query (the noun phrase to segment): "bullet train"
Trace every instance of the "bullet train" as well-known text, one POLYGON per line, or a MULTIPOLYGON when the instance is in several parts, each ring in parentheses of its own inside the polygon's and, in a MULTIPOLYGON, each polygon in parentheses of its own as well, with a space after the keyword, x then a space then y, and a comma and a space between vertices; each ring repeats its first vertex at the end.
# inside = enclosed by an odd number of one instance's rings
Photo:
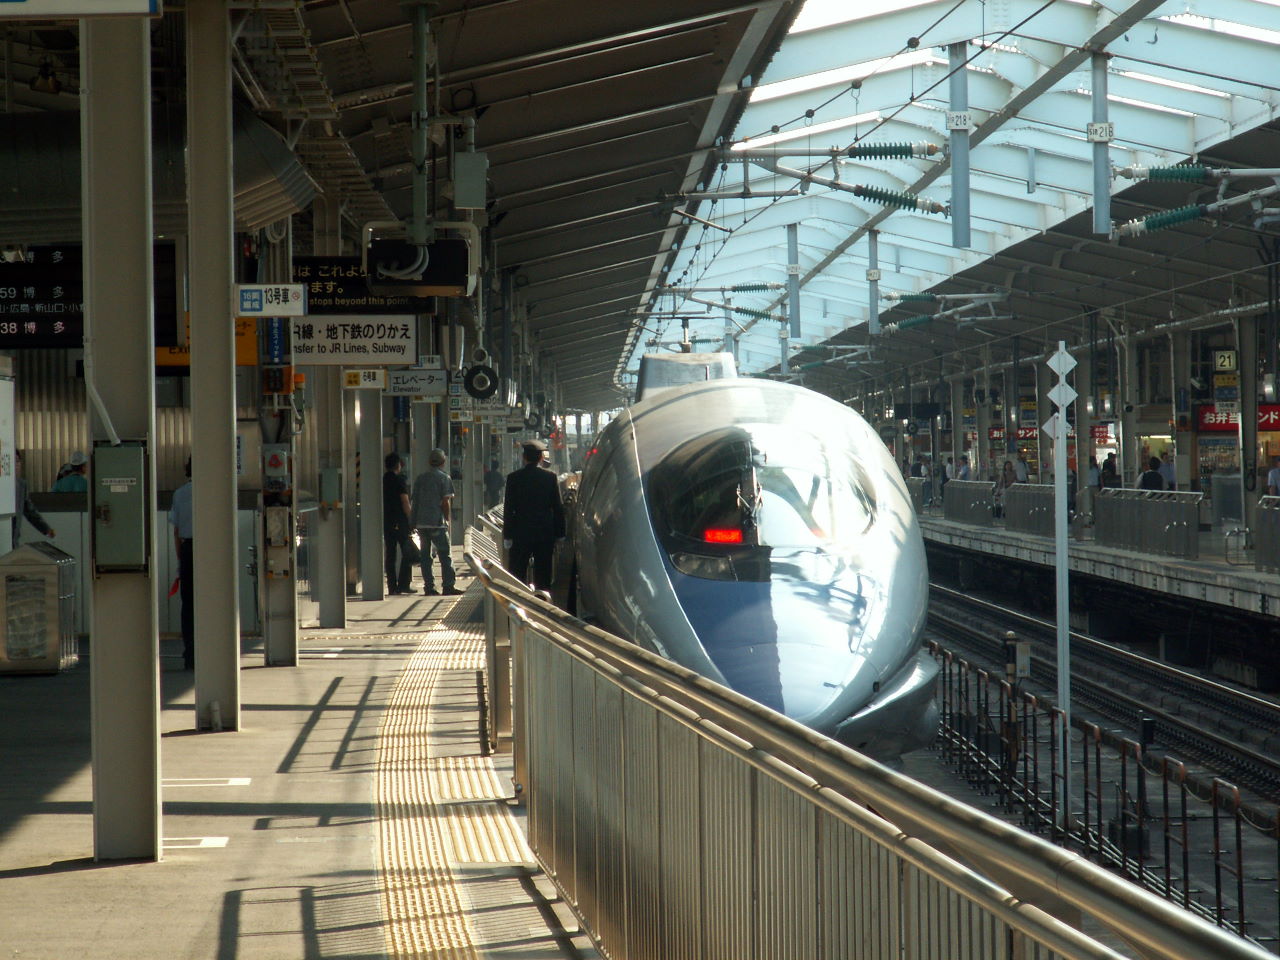
POLYGON ((922 538, 903 479, 884 443, 857 413, 829 398, 795 385, 734 376, 731 354, 683 354, 642 360, 639 399, 602 430, 588 456, 578 491, 573 538, 577 610, 583 617, 867 754, 887 759, 928 744, 937 729, 936 663, 919 644, 927 600, 927 570, 922 538))

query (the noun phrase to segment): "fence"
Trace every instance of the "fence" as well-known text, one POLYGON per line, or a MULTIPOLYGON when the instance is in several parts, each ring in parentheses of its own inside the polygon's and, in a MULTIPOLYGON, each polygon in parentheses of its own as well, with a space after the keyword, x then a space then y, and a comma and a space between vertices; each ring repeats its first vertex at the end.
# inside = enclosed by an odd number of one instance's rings
POLYGON ((491 702, 509 697, 517 790, 528 805, 528 839, 535 854, 592 936, 615 958, 831 958, 855 955, 864 960, 899 960, 904 956, 958 960, 1001 958, 1115 960, 1121 955, 1048 914, 1055 909, 1076 920, 1080 911, 1123 937, 1149 958, 1202 957, 1255 960, 1268 955, 1070 853, 895 773, 705 678, 576 620, 515 585, 509 574, 470 556, 485 587, 490 647, 510 641, 511 688, 490 676, 491 702), (939 844, 965 858, 973 870, 939 852, 939 844))
POLYGON ((1004 489, 1002 494, 1003 510, 1006 529, 1049 537, 1054 536, 1055 499, 1055 486, 1043 484, 1016 483, 1004 489))
POLYGON ((1101 545, 1196 560, 1199 555, 1199 518, 1202 493, 1109 488, 1100 490, 1094 501, 1094 529, 1096 542, 1101 545))
POLYGON ((971 481, 951 480, 946 485, 943 498, 944 516, 946 520, 973 525, 988 525, 992 524, 995 484, 988 481, 971 481))
POLYGON ((1255 548, 1255 560, 1257 569, 1270 572, 1280 572, 1280 496, 1264 496, 1259 503, 1255 521, 1255 527, 1253 539, 1255 548))

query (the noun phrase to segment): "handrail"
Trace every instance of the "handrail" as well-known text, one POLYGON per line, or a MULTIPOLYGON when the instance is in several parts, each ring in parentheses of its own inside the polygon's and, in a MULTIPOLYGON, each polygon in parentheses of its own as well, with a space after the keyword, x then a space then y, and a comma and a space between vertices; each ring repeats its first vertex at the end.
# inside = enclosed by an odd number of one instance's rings
MULTIPOLYGON (((1057 912, 1064 907, 1082 911, 1136 946, 1146 957, 1170 959, 1209 955, 1226 960, 1260 960, 1271 955, 1112 875, 1079 856, 949 798, 697 674, 584 623, 520 588, 503 572, 479 559, 468 557, 492 599, 525 614, 531 627, 558 647, 685 722, 705 736, 723 740, 718 730, 743 741, 742 752, 771 769, 778 763, 809 778, 808 794, 826 796, 827 790, 846 803, 869 805, 909 836, 940 849, 952 851, 1023 900, 1057 912)), ((1034 938, 1054 936, 1054 929, 1027 923, 1030 913, 1008 921, 1034 938)), ((1054 946, 1068 957, 1098 957, 1110 954, 1070 949, 1054 946)))

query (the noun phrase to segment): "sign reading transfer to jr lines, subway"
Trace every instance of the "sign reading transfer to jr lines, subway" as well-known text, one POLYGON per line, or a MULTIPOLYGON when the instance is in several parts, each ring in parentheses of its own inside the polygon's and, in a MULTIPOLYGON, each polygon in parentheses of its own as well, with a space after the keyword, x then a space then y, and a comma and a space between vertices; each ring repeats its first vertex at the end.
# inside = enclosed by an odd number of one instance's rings
POLYGON ((354 316, 306 317, 292 319, 293 362, 298 365, 313 364, 355 366, 410 366, 417 361, 416 319, 412 316, 354 316))

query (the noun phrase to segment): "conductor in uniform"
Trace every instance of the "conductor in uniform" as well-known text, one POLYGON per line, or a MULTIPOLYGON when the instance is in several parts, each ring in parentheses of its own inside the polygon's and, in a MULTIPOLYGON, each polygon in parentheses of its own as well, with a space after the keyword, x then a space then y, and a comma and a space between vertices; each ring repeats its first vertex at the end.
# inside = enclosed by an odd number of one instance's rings
POLYGON ((533 576, 531 582, 535 589, 549 589, 552 575, 552 560, 556 541, 565 535, 565 518, 556 474, 542 466, 546 446, 536 440, 523 444, 524 466, 508 475, 506 481, 503 516, 503 540, 508 552, 508 570, 524 581, 529 563, 533 560, 533 576))

